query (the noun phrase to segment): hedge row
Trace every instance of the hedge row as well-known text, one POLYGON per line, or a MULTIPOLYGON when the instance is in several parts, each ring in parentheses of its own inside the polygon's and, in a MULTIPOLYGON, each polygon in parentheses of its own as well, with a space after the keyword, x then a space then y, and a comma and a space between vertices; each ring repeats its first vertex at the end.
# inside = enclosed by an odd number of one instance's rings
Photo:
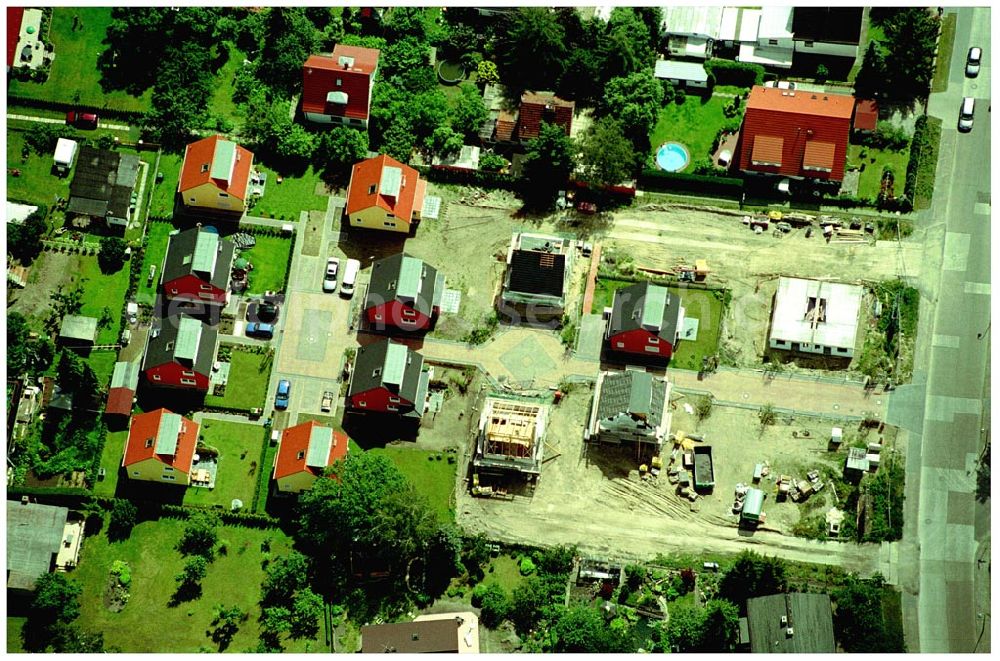
POLYGON ((158 509, 161 516, 175 518, 186 519, 195 511, 214 511, 225 525, 235 525, 253 528, 271 529, 280 527, 281 520, 264 514, 259 514, 225 511, 217 511, 218 507, 204 507, 182 506, 167 504, 161 504, 158 509))
POLYGON ((757 85, 763 85, 765 70, 760 64, 739 62, 723 59, 710 59, 705 64, 705 71, 714 76, 717 85, 729 85, 748 88, 757 85))
POLYGON ((678 173, 670 173, 646 168, 637 179, 637 186, 642 190, 667 192, 672 191, 681 191, 695 193, 709 193, 740 198, 743 192, 744 182, 740 179, 708 175, 701 175, 678 173))
POLYGON ((114 108, 100 107, 71 103, 30 98, 12 95, 8 97, 8 107, 16 106, 68 112, 72 110, 95 113, 108 118, 141 123, 145 117, 145 113, 138 111, 119 110, 114 108))
POLYGON ((918 172, 922 155, 930 146, 930 133, 926 115, 921 115, 915 120, 914 132, 910 148, 910 155, 907 167, 904 188, 904 195, 909 199, 914 199, 918 172))
POLYGON ((424 166, 414 166, 427 180, 442 183, 459 184, 502 189, 514 191, 519 187, 519 181, 511 175, 494 172, 449 169, 424 166))

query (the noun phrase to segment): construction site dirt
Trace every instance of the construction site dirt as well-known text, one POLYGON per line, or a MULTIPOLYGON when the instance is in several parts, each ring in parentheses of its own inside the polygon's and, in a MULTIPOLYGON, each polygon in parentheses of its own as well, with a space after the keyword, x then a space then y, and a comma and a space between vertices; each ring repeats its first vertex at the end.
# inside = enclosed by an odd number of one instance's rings
MULTIPOLYGON (((481 532, 508 542, 540 544, 576 544, 586 551, 614 558, 651 558, 657 553, 670 551, 732 553, 748 548, 800 561, 839 565, 848 570, 870 575, 879 569, 879 546, 801 539, 788 533, 799 517, 799 504, 774 501, 774 482, 762 481, 760 486, 768 493, 766 524, 754 531, 741 530, 732 509, 734 488, 739 481, 750 485, 756 463, 769 462, 772 474, 791 473, 804 480, 809 469, 839 470, 847 449, 834 453, 826 451, 832 421, 797 419, 786 425, 784 419, 762 431, 755 411, 719 407, 700 425, 682 409, 685 398, 678 399, 673 428, 695 430, 713 447, 716 486, 711 493, 699 496, 694 504, 679 495, 666 476, 666 462, 658 478, 640 479, 639 466, 651 458, 638 456, 634 448, 586 445, 581 434, 593 391, 582 385, 566 396, 551 412, 541 475, 535 488, 507 498, 472 497, 467 484, 457 494, 457 522, 469 533, 481 532)), ((832 499, 831 492, 814 496, 832 499)))

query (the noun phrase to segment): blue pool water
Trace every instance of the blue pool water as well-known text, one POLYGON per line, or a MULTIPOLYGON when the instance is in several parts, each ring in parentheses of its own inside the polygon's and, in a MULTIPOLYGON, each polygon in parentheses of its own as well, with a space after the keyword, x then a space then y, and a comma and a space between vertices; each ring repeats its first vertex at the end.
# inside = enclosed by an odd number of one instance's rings
POLYGON ((656 158, 657 165, 662 169, 668 172, 677 172, 684 169, 688 165, 690 158, 687 149, 681 144, 674 142, 669 142, 660 146, 657 151, 656 158))

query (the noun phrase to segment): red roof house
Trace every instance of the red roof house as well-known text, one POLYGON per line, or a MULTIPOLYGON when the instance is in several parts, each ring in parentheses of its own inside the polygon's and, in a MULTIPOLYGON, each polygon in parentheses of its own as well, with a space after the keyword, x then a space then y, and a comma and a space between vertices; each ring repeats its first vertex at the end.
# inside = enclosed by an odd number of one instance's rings
POLYGON ((215 135, 187 145, 179 179, 178 190, 184 205, 189 208, 204 211, 243 213, 246 208, 249 183, 254 157, 252 152, 221 136, 215 135))
POLYGON ((854 131, 867 132, 872 132, 876 130, 879 113, 877 102, 870 99, 857 99, 855 106, 853 125, 854 131))
POLYGON ((286 429, 282 432, 275 461, 273 475, 278 491, 288 493, 297 493, 311 487, 316 478, 322 475, 326 468, 346 457, 348 450, 348 437, 341 432, 335 431, 314 421, 310 421, 286 429))
POLYGON ((199 428, 198 424, 166 409, 162 408, 151 412, 139 414, 132 417, 122 465, 130 479, 165 482, 187 485, 190 481, 199 428))
POLYGON ((372 90, 379 59, 380 50, 337 44, 331 55, 310 55, 303 67, 303 88, 302 107, 305 118, 316 123, 337 124, 367 129, 372 90))
POLYGON ((8 6, 6 10, 7 12, 7 63, 8 71, 12 68, 15 62, 17 45, 19 41, 25 7, 14 7, 8 6))
POLYGON ((537 137, 543 122, 559 125, 568 137, 571 133, 573 116, 575 108, 575 102, 563 100, 556 95, 527 92, 522 95, 520 108, 517 113, 501 110, 497 118, 495 128, 495 141, 500 142, 526 142, 537 137))
POLYGON ((751 91, 737 147, 739 170, 748 173, 768 174, 839 182, 843 179, 848 143, 855 103, 853 96, 755 86, 751 91))
POLYGON ((354 165, 348 190, 345 211, 351 226, 399 232, 409 232, 411 225, 419 222, 426 189, 426 181, 422 180, 416 170, 384 154, 354 165))

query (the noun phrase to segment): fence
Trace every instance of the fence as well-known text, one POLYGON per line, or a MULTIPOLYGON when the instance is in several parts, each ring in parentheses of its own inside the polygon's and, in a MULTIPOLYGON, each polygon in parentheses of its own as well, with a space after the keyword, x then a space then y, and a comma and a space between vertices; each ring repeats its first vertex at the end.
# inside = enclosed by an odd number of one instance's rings
POLYGON ((104 117, 137 123, 141 123, 145 118, 145 112, 123 110, 106 107, 101 107, 31 98, 15 95, 10 95, 7 102, 9 107, 18 106, 48 110, 56 110, 65 112, 74 111, 95 113, 104 117))

